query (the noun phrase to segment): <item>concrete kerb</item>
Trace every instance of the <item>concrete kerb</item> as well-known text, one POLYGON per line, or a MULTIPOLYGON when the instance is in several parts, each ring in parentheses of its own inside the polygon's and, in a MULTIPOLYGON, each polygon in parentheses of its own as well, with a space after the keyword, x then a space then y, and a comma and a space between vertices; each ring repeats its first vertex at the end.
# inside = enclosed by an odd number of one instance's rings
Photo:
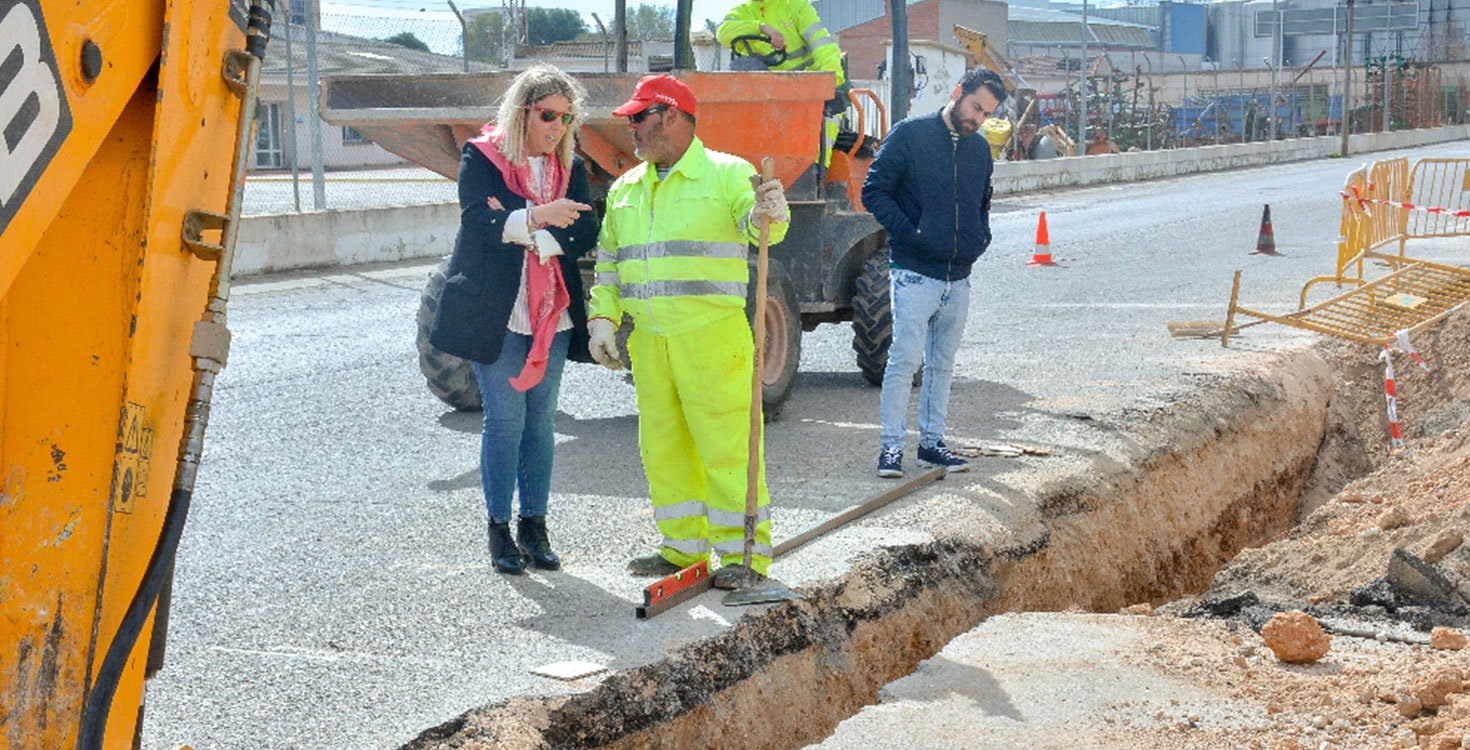
MULTIPOLYGON (((452 203, 431 204, 247 216, 242 219, 234 268, 236 277, 306 268, 320 268, 445 255, 451 251, 458 224, 458 206, 452 203)), ((997 165, 994 180, 997 193, 1004 194, 1171 177, 1186 174, 1328 157, 1338 153, 1341 141, 1337 135, 1279 141, 1054 159, 1046 161, 1006 162, 997 165)), ((1349 136, 1352 155, 1470 138, 1470 125, 1349 136)))
POLYGON ((243 216, 238 237, 234 273, 237 277, 299 269, 322 268, 447 255, 452 249, 459 222, 459 208, 455 202, 356 209, 338 209, 296 213, 243 216))

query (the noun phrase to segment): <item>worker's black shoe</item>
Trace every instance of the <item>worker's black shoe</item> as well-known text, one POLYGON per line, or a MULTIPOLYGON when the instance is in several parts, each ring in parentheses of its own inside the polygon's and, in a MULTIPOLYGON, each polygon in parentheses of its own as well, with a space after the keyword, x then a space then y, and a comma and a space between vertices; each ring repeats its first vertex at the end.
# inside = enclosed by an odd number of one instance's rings
POLYGON ((546 570, 558 570, 561 564, 560 558, 551 550, 544 516, 522 517, 518 520, 516 537, 522 552, 538 568, 546 570))
POLYGON ((491 520, 488 527, 489 535, 489 552, 494 566, 497 571, 510 574, 521 574, 525 568, 525 560, 511 535, 509 523, 501 523, 491 520))
MULTIPOLYGON (((712 576, 712 585, 716 588, 727 590, 740 589, 745 584, 746 568, 741 564, 725 565, 712 576)), ((764 580, 765 576, 755 572, 752 579, 753 584, 764 580)))
POLYGON ((627 568, 630 574, 641 576, 654 576, 661 577, 671 575, 680 571, 681 567, 667 560, 658 554, 636 558, 629 562, 627 568))
POLYGON ((902 448, 883 447, 880 451, 880 456, 878 461, 877 476, 885 478, 895 478, 903 476, 902 463, 902 448))
POLYGON ((968 471, 969 465, 966 460, 950 452, 941 440, 933 447, 927 447, 920 445, 918 449, 918 462, 921 466, 932 467, 942 467, 949 473, 968 471))

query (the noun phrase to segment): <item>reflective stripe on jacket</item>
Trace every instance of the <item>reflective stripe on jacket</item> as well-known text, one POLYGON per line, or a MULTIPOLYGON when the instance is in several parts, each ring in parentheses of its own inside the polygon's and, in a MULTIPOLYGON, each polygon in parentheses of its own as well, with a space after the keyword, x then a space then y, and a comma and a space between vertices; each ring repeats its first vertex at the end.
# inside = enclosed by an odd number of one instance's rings
MULTIPOLYGON (((836 76, 836 85, 840 86, 846 81, 841 66, 841 53, 834 37, 823 25, 817 13, 807 0, 754 0, 738 5, 731 9, 717 30, 718 41, 727 48, 736 36, 761 34, 760 25, 764 23, 776 28, 785 38, 787 59, 771 70, 812 70, 833 72, 836 76)), ((755 54, 764 55, 773 51, 770 45, 757 42, 751 44, 751 49, 755 54)))
MULTIPOLYGON (((741 158, 706 149, 697 137, 663 181, 647 162, 637 165, 612 183, 606 201, 606 213, 599 238, 589 315, 619 322, 626 311, 638 327, 656 335, 674 335, 744 310, 748 277, 748 243, 758 242, 758 227, 748 216, 756 198, 750 179, 755 169, 741 158)), ((769 242, 777 243, 785 236, 788 223, 772 223, 769 242)))

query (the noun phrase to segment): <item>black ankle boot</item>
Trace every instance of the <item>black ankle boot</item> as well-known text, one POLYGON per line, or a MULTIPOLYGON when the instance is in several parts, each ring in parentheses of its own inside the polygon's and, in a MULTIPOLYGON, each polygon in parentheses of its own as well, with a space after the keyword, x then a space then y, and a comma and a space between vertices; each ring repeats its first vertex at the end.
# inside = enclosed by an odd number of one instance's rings
POLYGON ((560 559, 551 549, 544 517, 523 517, 519 518, 517 529, 517 538, 524 554, 529 557, 536 567, 547 570, 557 570, 560 566, 560 559))
POLYGON ((498 523, 491 519, 488 528, 490 557, 496 570, 503 573, 514 574, 521 574, 525 568, 525 561, 511 535, 509 523, 498 523))

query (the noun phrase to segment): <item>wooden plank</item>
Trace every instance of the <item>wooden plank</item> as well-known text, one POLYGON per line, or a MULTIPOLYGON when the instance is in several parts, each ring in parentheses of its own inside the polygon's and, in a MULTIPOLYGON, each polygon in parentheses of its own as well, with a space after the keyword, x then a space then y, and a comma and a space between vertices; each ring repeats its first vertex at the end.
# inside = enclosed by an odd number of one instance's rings
MULTIPOLYGON (((775 546, 772 554, 774 559, 888 504, 926 485, 943 478, 947 472, 942 468, 933 468, 830 519, 775 546)), ((638 619, 649 619, 712 588, 712 580, 708 572, 707 561, 702 561, 652 584, 644 589, 644 604, 636 607, 635 612, 638 619)))
POLYGON ((899 498, 904 496, 925 485, 943 478, 945 474, 944 468, 934 468, 827 521, 779 544, 774 548, 773 557, 777 557, 801 546, 833 530, 884 506, 899 498))

